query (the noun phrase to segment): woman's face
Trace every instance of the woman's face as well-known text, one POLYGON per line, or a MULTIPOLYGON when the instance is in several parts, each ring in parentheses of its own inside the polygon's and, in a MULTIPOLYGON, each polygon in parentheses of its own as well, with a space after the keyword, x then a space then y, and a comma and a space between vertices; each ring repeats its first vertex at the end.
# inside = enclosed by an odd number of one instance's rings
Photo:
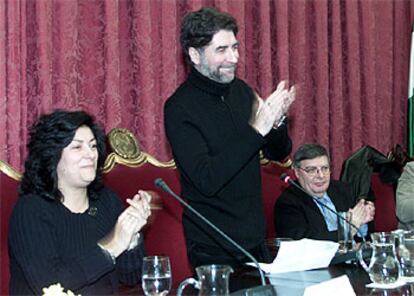
POLYGON ((59 189, 78 188, 85 188, 95 179, 96 175, 98 155, 96 140, 90 128, 86 126, 82 126, 77 129, 74 137, 71 143, 62 150, 61 157, 57 166, 58 185, 59 189))

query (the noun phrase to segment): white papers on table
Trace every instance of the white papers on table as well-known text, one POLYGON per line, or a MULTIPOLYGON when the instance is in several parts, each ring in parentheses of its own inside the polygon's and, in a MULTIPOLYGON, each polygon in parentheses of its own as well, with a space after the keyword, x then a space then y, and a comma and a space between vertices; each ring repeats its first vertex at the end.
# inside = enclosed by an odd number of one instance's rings
POLYGON ((306 287, 314 285, 324 281, 330 280, 332 277, 328 270, 329 269, 317 269, 319 270, 301 271, 283 273, 267 274, 270 284, 273 285, 278 295, 303 296, 304 291, 306 287))
MULTIPOLYGON (((303 239, 295 241, 282 241, 275 259, 271 264, 259 263, 260 267, 264 272, 272 274, 279 273, 297 271, 302 271, 320 268, 324 268, 328 266, 337 251, 339 244, 334 242, 308 239, 303 239)), ((255 264, 248 264, 254 266, 254 265, 255 264)))
POLYGON ((303 296, 329 296, 333 295, 338 296, 356 296, 355 291, 354 291, 347 275, 344 275, 339 277, 310 286, 305 289, 303 296))
POLYGON ((272 286, 273 285, 278 295, 301 296, 355 296, 355 293, 350 283, 349 278, 345 275, 333 279, 328 269, 319 269, 315 270, 271 274, 267 275, 272 286))

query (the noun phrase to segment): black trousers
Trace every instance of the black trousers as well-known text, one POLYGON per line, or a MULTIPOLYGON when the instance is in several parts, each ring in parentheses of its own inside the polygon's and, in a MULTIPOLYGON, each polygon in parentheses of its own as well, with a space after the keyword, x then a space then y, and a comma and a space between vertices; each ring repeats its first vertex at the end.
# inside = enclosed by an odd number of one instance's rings
MULTIPOLYGON (((218 245, 213 246, 201 244, 201 243, 186 239, 187 247, 187 254, 191 265, 193 269, 201 265, 220 264, 229 265, 234 268, 236 268, 246 262, 250 262, 253 261, 238 250, 231 250, 225 249, 218 245)), ((263 242, 251 249, 246 250, 253 255, 257 261, 262 262, 269 263, 273 261, 272 255, 266 246, 263 242)))

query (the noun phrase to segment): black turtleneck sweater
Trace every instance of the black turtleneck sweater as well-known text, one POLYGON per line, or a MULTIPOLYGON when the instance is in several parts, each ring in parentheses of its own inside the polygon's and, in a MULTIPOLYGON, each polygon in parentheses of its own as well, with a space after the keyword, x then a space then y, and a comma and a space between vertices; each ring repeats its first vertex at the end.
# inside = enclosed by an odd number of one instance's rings
MULTIPOLYGON (((254 96, 250 87, 242 80, 235 78, 231 83, 223 84, 210 80, 193 68, 188 78, 167 101, 165 107, 165 123, 166 131, 181 178, 182 195, 194 207, 237 242, 247 249, 252 249, 263 242, 265 235, 265 221, 261 197, 261 183, 259 151, 262 149, 266 157, 275 160, 281 160, 291 152, 291 141, 288 135, 286 126, 273 130, 264 138, 248 124, 251 112, 254 96)), ((186 209, 183 216, 184 231, 187 239, 206 245, 217 246, 217 242, 229 250, 234 250, 233 246, 224 242, 222 238, 186 209)))
POLYGON ((119 282, 134 284, 139 281, 142 268, 141 264, 144 253, 143 242, 132 250, 122 253, 116 260, 116 265, 112 260, 96 243, 112 230, 123 207, 121 201, 111 190, 105 188, 97 192, 97 197, 89 200, 89 210, 82 213, 73 213, 69 210, 59 201, 49 200, 36 195, 27 195, 19 197, 12 214, 9 227, 9 250, 11 278, 10 283, 10 295, 41 295, 44 287, 59 283, 66 289, 72 290, 75 294, 88 295, 96 295, 117 294, 119 282))

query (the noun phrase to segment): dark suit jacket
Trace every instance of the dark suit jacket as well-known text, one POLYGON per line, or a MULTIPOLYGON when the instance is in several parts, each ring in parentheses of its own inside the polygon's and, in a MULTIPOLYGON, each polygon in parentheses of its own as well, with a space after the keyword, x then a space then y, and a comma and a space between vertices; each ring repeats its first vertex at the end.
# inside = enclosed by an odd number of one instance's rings
MULTIPOLYGON (((281 194, 276 203, 274 209, 274 220, 276 232, 278 237, 287 237, 295 239, 309 238, 313 239, 337 241, 337 231, 328 231, 323 215, 313 200, 308 196, 295 187, 290 186, 281 194)), ((327 193, 335 206, 337 212, 346 211, 354 206, 355 195, 352 193, 352 188, 346 184, 338 181, 331 180, 327 193)))

